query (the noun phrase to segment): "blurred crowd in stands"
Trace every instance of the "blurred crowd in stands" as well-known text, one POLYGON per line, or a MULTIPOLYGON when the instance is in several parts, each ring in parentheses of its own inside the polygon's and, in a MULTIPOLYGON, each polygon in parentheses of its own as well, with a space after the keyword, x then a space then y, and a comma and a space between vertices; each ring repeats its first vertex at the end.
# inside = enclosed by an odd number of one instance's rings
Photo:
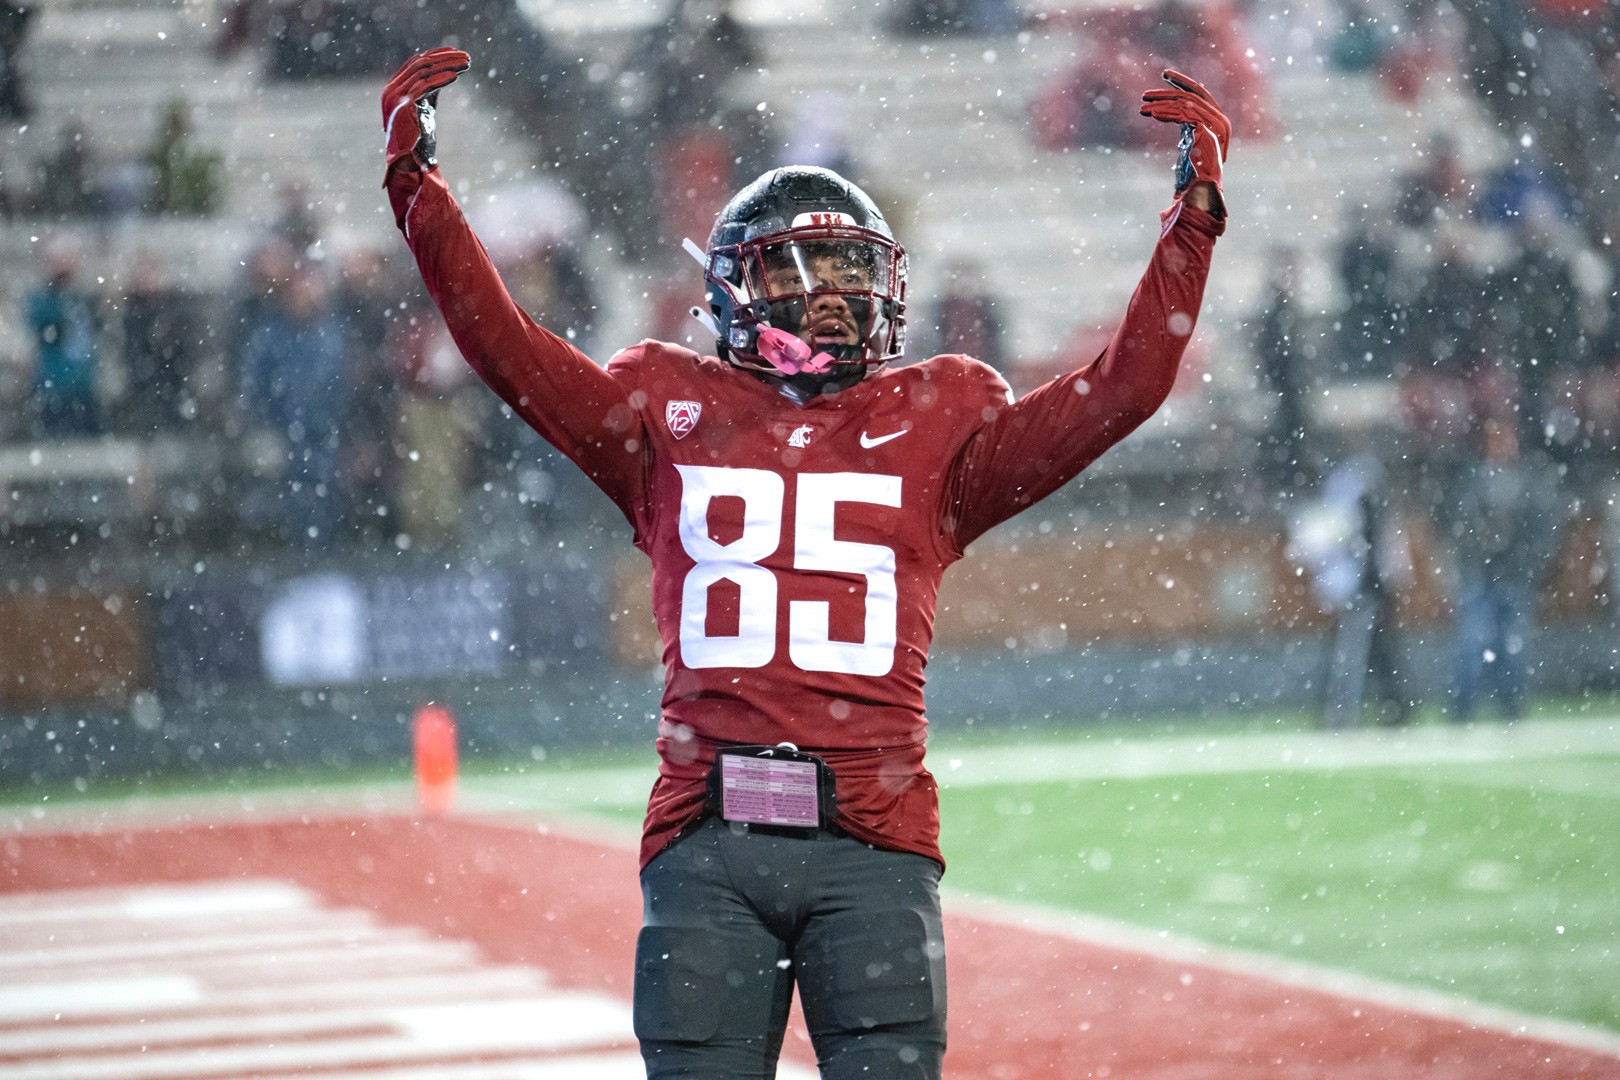
MULTIPOLYGON (((1527 598, 1503 595, 1546 570, 1557 515, 1524 491, 1594 503, 1606 497, 1620 459, 1620 223, 1612 180, 1620 171, 1620 7, 1568 0, 1335 0, 1340 18, 1325 40, 1328 67, 1347 76, 1372 76, 1390 100, 1418 105, 1432 84, 1468 85, 1512 141, 1507 159, 1492 159, 1448 129, 1435 130, 1388 192, 1346 192, 1330 310, 1303 306, 1301 253, 1279 247, 1250 323, 1257 385, 1270 395, 1255 474, 1272 504, 1327 496, 1336 469, 1368 452, 1315 417, 1323 386, 1370 381, 1398 387, 1399 415, 1381 418, 1401 436, 1378 464, 1403 502, 1428 507, 1455 550, 1470 641, 1499 637, 1526 615, 1527 598)), ((306 193, 285 191, 285 210, 230 289, 206 296, 177 290, 158 255, 140 258, 115 280, 86 281, 83 252, 63 238, 43 245, 42 266, 20 314, 31 342, 22 381, 27 407, 0 424, 0 440, 203 435, 229 448, 231 499, 244 527, 312 547, 346 535, 430 546, 452 542, 478 492, 498 487, 535 519, 551 513, 574 473, 474 386, 402 262, 366 245, 331 251, 306 193)), ((705 238, 714 210, 742 182, 780 161, 830 165, 886 197, 884 178, 865 175, 836 100, 818 97, 776 120, 729 93, 732 77, 761 63, 761 47, 725 0, 672 0, 666 17, 628 41, 614 68, 561 51, 508 0, 450 6, 403 0, 240 0, 224 5, 218 54, 260 49, 268 79, 309 79, 384 74, 416 47, 475 40, 483 86, 558 163, 552 188, 513 193, 505 214, 556 223, 495 253, 523 305, 597 355, 600 304, 575 241, 589 228, 650 269, 649 335, 683 338, 700 271, 674 255, 682 237, 705 238)), ((891 34, 1002 36, 1033 25, 1076 34, 1076 60, 1030 102, 1030 140, 1046 149, 1127 147, 1153 131, 1133 122, 1142 69, 1174 64, 1207 83, 1235 118, 1240 142, 1280 135, 1260 49, 1264 5, 1238 0, 1171 0, 1026 17, 1011 0, 900 0, 885 19, 891 34)), ((35 221, 120 213, 217 214, 225 199, 220 156, 195 138, 186 101, 175 99, 134 169, 99 169, 82 132, 66 125, 57 148, 20 187, 7 175, 1 212, 35 221)), ((962 259, 947 267, 936 296, 914 304, 914 352, 967 351, 999 367, 1017 368, 984 267, 962 259)), ((26 119, 31 109, 19 62, 32 9, 0 1, 0 113, 26 119)))
MULTIPOLYGON (((1404 720, 1392 650, 1394 595, 1411 584, 1410 538, 1428 532, 1446 549, 1454 634, 1452 718, 1467 721, 1487 696, 1508 718, 1523 714, 1536 618, 1569 597, 1551 577, 1556 556, 1588 528, 1585 595, 1608 606, 1607 577, 1620 525, 1612 509, 1620 463, 1620 221, 1611 194, 1620 166, 1620 12, 1614 5, 1514 0, 1405 5, 1398 18, 1372 0, 1342 0, 1345 19, 1329 53, 1332 65, 1348 74, 1372 73, 1392 100, 1417 105, 1430 80, 1472 87, 1498 129, 1512 134, 1505 157, 1489 158, 1448 129, 1435 129, 1384 199, 1350 199, 1335 263, 1339 307, 1325 312, 1301 308, 1297 251, 1274 250, 1266 295, 1253 321, 1257 369, 1273 401, 1262 443, 1262 474, 1275 495, 1308 499, 1304 519, 1334 503, 1355 525, 1341 555, 1354 585, 1322 601, 1340 615, 1339 653, 1355 652, 1386 720, 1404 720), (1312 403, 1333 383, 1360 380, 1396 385, 1400 409, 1382 447, 1313 419, 1312 403), (1350 496, 1351 479, 1371 471, 1382 479, 1350 496)), ((1335 723, 1331 692, 1325 721, 1335 723)))

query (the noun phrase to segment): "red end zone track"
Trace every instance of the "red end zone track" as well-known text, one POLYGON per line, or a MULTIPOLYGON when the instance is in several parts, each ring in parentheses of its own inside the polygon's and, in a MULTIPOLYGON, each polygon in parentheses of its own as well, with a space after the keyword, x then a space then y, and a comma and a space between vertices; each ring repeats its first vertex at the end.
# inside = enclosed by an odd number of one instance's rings
MULTIPOLYGON (((947 1073, 958 1080, 1054 1080, 1087 1077, 1138 1080, 1431 1078, 1435 1080, 1476 1080, 1480 1077, 1620 1078, 1620 1057, 1214 967, 1108 947, 953 913, 946 902, 952 1017, 947 1073)), ((434 936, 472 942, 491 963, 543 966, 557 987, 594 991, 628 1000, 634 938, 640 915, 633 854, 617 847, 486 820, 382 817, 60 833, 16 833, 0 841, 0 894, 96 886, 276 879, 297 883, 333 905, 371 910, 385 923, 421 928, 434 936)))

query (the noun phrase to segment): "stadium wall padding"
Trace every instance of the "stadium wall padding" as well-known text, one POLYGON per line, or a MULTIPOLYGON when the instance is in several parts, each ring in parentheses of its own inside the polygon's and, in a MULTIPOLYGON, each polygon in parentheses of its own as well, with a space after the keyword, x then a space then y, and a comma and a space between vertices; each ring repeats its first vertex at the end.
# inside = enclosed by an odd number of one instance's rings
MULTIPOLYGON (((402 562, 386 571, 334 561, 154 568, 145 581, 20 578, 0 593, 0 784, 11 786, 206 771, 337 765, 403 766, 410 714, 429 699, 453 708, 470 756, 536 756, 560 749, 651 743, 661 661, 647 601, 646 561, 636 552, 607 558, 571 551, 497 563, 402 562)), ((1275 536, 1257 529, 1207 526, 1168 532, 1114 527, 1082 535, 991 537, 975 545, 942 586, 929 690, 930 721, 938 728, 1117 721, 1146 716, 1315 708, 1331 626, 1275 536)), ((1577 531, 1545 592, 1536 687, 1566 693, 1615 685, 1615 628, 1607 612, 1590 531, 1577 531)), ((1452 664, 1442 573, 1425 537, 1413 543, 1414 585, 1401 596, 1405 668, 1414 698, 1442 701, 1452 664)))

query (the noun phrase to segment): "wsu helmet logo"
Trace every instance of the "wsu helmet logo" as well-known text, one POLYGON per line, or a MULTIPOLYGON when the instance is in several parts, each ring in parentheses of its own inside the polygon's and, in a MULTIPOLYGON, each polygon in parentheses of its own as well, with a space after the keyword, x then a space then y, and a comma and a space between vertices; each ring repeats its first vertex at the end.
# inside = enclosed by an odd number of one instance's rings
POLYGON ((683 438, 694 429, 701 415, 701 403, 689 400, 673 400, 666 403, 665 417, 667 425, 672 435, 678 440, 683 438))

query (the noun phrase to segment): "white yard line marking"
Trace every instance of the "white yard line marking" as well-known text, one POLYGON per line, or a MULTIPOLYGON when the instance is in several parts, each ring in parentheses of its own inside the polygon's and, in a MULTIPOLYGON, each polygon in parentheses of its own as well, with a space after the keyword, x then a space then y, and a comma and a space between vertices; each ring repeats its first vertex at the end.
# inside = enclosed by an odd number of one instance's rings
POLYGON ((418 929, 375 926, 367 913, 323 908, 309 891, 276 883, 249 882, 238 885, 162 886, 38 893, 0 913, 13 947, 0 962, 0 1048, 6 1080, 169 1080, 226 1074, 366 1077, 397 1074, 452 1078, 481 1057, 499 1062, 479 1067, 499 1077, 612 1078, 642 1075, 627 1003, 600 993, 553 989, 539 970, 482 965, 470 943, 427 938, 418 929), (56 941, 69 924, 26 916, 52 906, 101 920, 90 946, 56 941), (187 938, 182 932, 188 912, 203 920, 203 929, 187 938), (367 978, 375 969, 412 972, 411 978, 367 978))
POLYGON ((1000 900, 947 890, 945 911, 1014 928, 1281 983, 1523 1037, 1534 1038, 1620 1057, 1620 1034, 1565 1021, 1529 1015, 1452 996, 1374 979, 1337 969, 1213 946, 1199 941, 1099 917, 1058 911, 1037 905, 1000 900))
POLYGON ((134 984, 126 992, 106 992, 90 998, 94 983, 34 984, 0 990, 0 1002, 8 1002, 8 1009, 0 1009, 0 1023, 60 1016, 83 1028, 133 1023, 144 1030, 169 1021, 164 1017, 244 1016, 307 1012, 318 1008, 340 1009, 383 1001, 399 1005, 444 1000, 447 996, 459 1001, 539 995, 548 984, 545 973, 533 968, 508 966, 428 975, 352 978, 320 984, 257 985, 239 988, 209 988, 205 996, 193 978, 182 976, 153 977, 143 980, 102 980, 119 986, 134 984), (59 1002, 52 997, 53 989, 69 998, 59 1002))
POLYGON ((550 1050, 623 1040, 630 1031, 630 1009, 626 1002, 597 993, 572 992, 544 998, 486 1003, 456 1002, 381 1010, 388 1022, 397 1028, 411 1047, 436 1054, 444 1054, 514 1048, 550 1050))
MULTIPOLYGON (((365 1080, 646 1080, 645 1066, 637 1050, 587 1055, 574 1055, 558 1062, 459 1063, 451 1066, 439 1066, 391 1068, 365 1072, 365 1080)), ((323 1071, 299 1073, 298 1080, 355 1080, 355 1074, 323 1071)), ((806 1074, 806 1080, 815 1080, 815 1073, 806 1074)), ((786 1080, 788 1073, 782 1072, 777 1080, 786 1080)))
MULTIPOLYGON (((646 1071, 638 1051, 592 1055, 576 1055, 561 1061, 484 1063, 467 1063, 448 1066, 393 1068, 367 1072, 363 1080, 645 1080, 646 1071)), ((784 1061, 778 1065, 777 1080, 820 1080, 815 1069, 784 1061)), ((308 1072, 298 1074, 298 1080, 355 1080, 352 1074, 332 1072, 308 1072)))
POLYGON ((255 880, 241 882, 197 885, 197 896, 188 896, 186 886, 99 887, 0 896, 0 927, 14 923, 43 922, 75 922, 98 919, 183 920, 190 922, 210 918, 252 916, 266 913, 307 911, 316 904, 309 891, 291 883, 255 880))
POLYGON ((183 975, 156 974, 143 976, 92 980, 15 982, 0 988, 0 1020, 47 1019, 62 1015, 141 1007, 161 1008, 194 1005, 202 1001, 202 993, 195 979, 183 975))
POLYGON ((238 953, 273 952, 280 956, 307 951, 330 955, 357 948, 424 944, 426 938, 418 931, 356 927, 340 925, 329 927, 315 925, 299 928, 254 929, 244 928, 227 932, 174 936, 84 944, 54 942, 27 949, 0 949, 0 979, 10 978, 15 969, 36 969, 48 963, 57 968, 76 965, 106 965, 152 959, 179 961, 192 956, 216 958, 238 953))
MULTIPOLYGON (((124 1046, 144 1046, 148 1052, 174 1043, 232 1039, 248 1040, 301 1038, 387 1024, 417 1042, 426 1045, 453 1028, 451 1039, 482 1041, 489 1026, 531 1024, 539 1010, 547 1010, 548 1020, 569 1018, 569 1025, 579 1030, 596 1023, 611 1023, 603 1039, 608 1042, 622 1034, 618 1009, 605 1008, 599 995, 555 993, 508 996, 491 1002, 463 993, 460 979, 438 980, 439 992, 432 1001, 413 1004, 382 999, 387 1004, 354 1002, 335 1008, 303 1008, 243 1014, 221 1009, 207 1015, 179 1020, 142 1017, 137 1023, 128 1021, 0 1032, 0 1055, 58 1053, 124 1046), (447 1025, 440 1032, 428 1028, 433 1022, 447 1025)), ((218 1004, 211 994, 209 1004, 218 1004)))

